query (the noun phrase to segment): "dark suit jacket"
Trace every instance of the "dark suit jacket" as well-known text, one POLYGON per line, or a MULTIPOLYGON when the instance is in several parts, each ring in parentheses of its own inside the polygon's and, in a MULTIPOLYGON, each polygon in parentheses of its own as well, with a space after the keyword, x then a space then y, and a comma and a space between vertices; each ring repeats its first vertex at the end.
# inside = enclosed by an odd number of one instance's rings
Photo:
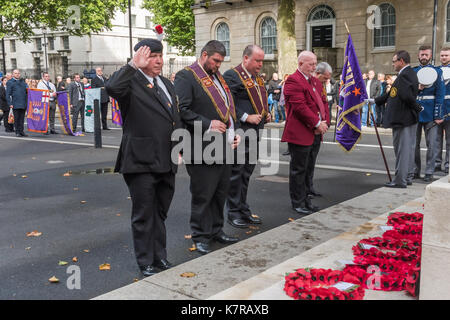
MULTIPOLYGON (((209 128, 212 120, 218 120, 222 121, 213 104, 210 98, 199 83, 197 81, 191 71, 184 69, 176 73, 175 84, 176 93, 179 99, 179 107, 181 119, 190 133, 190 154, 183 153, 184 160, 194 162, 195 159, 200 159, 200 155, 197 154, 194 159, 194 146, 195 148, 194 139, 201 139, 202 143, 202 153, 208 145, 212 143, 211 141, 204 141, 198 134, 204 134, 209 128), (196 137, 194 134, 194 125, 196 122, 201 124, 201 133, 199 132, 196 137)), ((226 161, 227 150, 230 146, 227 142, 227 133, 222 133, 223 149, 223 156, 222 161, 226 161)), ((239 122, 233 119, 234 123, 235 129, 239 128, 239 122)), ((212 136, 217 136, 220 134, 211 133, 212 136)), ((213 153, 213 157, 217 154, 213 153)), ((186 148, 189 146, 185 144, 186 148)))
POLYGON ((232 93, 236 108, 236 112, 237 118, 240 123, 240 127, 245 131, 251 128, 257 131, 264 128, 265 118, 257 125, 252 124, 245 122, 239 121, 245 113, 249 115, 256 114, 256 113, 250 100, 247 90, 245 86, 242 82, 238 74, 232 69, 230 70, 226 71, 223 76, 227 83, 232 93))
MULTIPOLYGON (((381 94, 381 84, 376 78, 372 79, 370 86, 370 97, 371 99, 379 97, 381 94)), ((368 79, 365 80, 365 85, 367 86, 368 79)))
POLYGON ((23 79, 17 80, 13 78, 7 82, 7 86, 6 99, 9 106, 13 105, 14 109, 27 109, 27 90, 28 86, 23 79))
POLYGON ((150 88, 148 79, 139 71, 127 64, 111 76, 105 85, 107 93, 117 101, 123 118, 123 135, 116 163, 115 170, 123 174, 132 173, 142 173, 147 172, 158 173, 177 172, 177 163, 171 162, 171 153, 174 143, 171 139, 173 131, 181 126, 177 106, 177 100, 173 86, 168 79, 160 76, 170 94, 173 104, 171 109, 165 105, 154 87, 150 88))
POLYGON ((4 86, 0 84, 0 109, 4 111, 8 111, 9 109, 9 107, 7 103, 6 96, 6 90, 4 86))
POLYGON ((416 72, 412 68, 408 66, 398 76, 392 85, 390 91, 375 99, 375 103, 378 105, 382 105, 386 103, 386 109, 383 122, 383 126, 389 128, 399 128, 412 125, 418 122, 418 115, 420 108, 417 103, 416 100, 418 92, 418 80, 416 72))
POLYGON ((95 76, 94 76, 91 82, 91 88, 102 88, 101 91, 101 99, 100 103, 108 103, 109 101, 109 97, 104 87, 105 87, 105 82, 108 80, 104 77, 101 78, 103 78, 103 82, 97 75, 95 76))
POLYGON ((316 77, 311 77, 311 86, 301 72, 298 70, 288 78, 285 83, 284 90, 286 105, 288 112, 285 127, 281 141, 303 146, 309 146, 313 144, 315 135, 314 133, 315 127, 319 122, 319 120, 326 121, 329 126, 330 124, 329 109, 326 97, 323 93, 323 87, 320 81, 316 77), (319 118, 321 103, 322 105, 324 116, 319 118), (319 95, 315 94, 313 89, 314 88, 319 95))
MULTIPOLYGON (((80 94, 77 86, 75 81, 74 81, 70 83, 66 89, 68 92, 70 100, 70 104, 74 106, 76 106, 78 103, 80 99, 80 94)), ((82 92, 84 93, 84 87, 83 83, 80 82, 82 92)))

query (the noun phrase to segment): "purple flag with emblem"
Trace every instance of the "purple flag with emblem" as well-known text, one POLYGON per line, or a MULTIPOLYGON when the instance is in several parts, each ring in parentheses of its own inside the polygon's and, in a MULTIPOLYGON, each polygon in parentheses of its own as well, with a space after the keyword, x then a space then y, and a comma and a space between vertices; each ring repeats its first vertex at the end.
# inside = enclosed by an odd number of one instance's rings
POLYGON ((28 89, 28 98, 27 123, 28 131, 42 133, 46 133, 48 128, 49 112, 49 102, 50 94, 48 90, 28 89))
POLYGON ((337 119, 336 140, 346 152, 351 152, 361 138, 361 125, 360 110, 364 103, 364 100, 367 99, 366 87, 362 76, 357 58, 350 34, 349 33, 345 54, 344 64, 340 84, 340 99, 338 108, 339 110, 337 119))
POLYGON ((83 135, 82 132, 78 132, 74 133, 72 127, 72 123, 70 115, 70 103, 68 93, 65 91, 59 91, 61 92, 57 92, 57 100, 62 128, 65 134, 75 136, 79 136, 83 135))

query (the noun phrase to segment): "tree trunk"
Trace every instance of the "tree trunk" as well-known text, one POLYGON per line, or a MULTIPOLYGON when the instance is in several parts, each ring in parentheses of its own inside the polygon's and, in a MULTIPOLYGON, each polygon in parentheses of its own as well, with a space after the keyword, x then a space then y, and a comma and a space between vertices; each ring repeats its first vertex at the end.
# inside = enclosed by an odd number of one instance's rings
POLYGON ((295 0, 278 0, 278 15, 277 19, 278 35, 278 70, 280 78, 283 79, 284 75, 294 73, 298 66, 297 59, 297 53, 295 29, 295 0))

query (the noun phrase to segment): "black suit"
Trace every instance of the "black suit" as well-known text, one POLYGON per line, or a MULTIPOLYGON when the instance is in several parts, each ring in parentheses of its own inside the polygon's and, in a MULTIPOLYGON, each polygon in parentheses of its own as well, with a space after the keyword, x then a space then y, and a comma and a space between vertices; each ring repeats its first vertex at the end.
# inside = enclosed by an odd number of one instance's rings
POLYGON ((152 265, 155 260, 166 259, 166 236, 165 221, 169 207, 173 197, 177 164, 171 161, 171 151, 174 143, 171 139, 172 132, 181 125, 176 105, 176 98, 173 86, 167 79, 160 77, 171 96, 173 104, 170 108, 163 103, 161 96, 162 90, 158 93, 143 74, 129 65, 126 65, 114 73, 105 85, 107 93, 118 101, 123 120, 123 135, 117 159, 115 170, 123 174, 129 189, 133 204, 132 213, 132 227, 135 252, 138 265, 143 266, 152 265))
POLYGON ((390 91, 375 99, 376 105, 382 105, 386 103, 386 109, 383 121, 383 126, 387 128, 392 128, 393 136, 393 143, 396 159, 396 163, 394 183, 398 185, 406 186, 407 182, 411 182, 414 172, 414 158, 416 139, 415 133, 417 126, 420 107, 416 101, 419 85, 416 72, 408 65, 399 75, 392 85, 390 91))
POLYGON ((237 149, 235 155, 237 160, 239 156, 244 156, 245 162, 240 161, 233 164, 231 173, 230 186, 227 199, 227 204, 228 218, 232 220, 239 219, 248 220, 252 213, 247 202, 247 193, 250 178, 256 166, 258 155, 258 150, 259 130, 264 128, 265 119, 263 118, 259 124, 253 124, 240 120, 245 114, 250 115, 257 114, 254 109, 245 86, 242 82, 238 74, 232 69, 224 73, 224 77, 232 93, 236 107, 237 121, 239 121, 242 129, 246 132, 246 138, 240 143, 245 143, 245 154, 238 154, 237 149))
MULTIPOLYGON (((226 134, 211 133, 207 135, 217 138, 222 138, 222 144, 214 154, 215 160, 210 163, 201 157, 211 141, 203 141, 200 147, 196 150, 194 140, 201 139, 203 135, 209 128, 212 120, 220 120, 220 117, 208 95, 197 81, 192 72, 185 69, 177 73, 175 80, 175 89, 179 99, 180 115, 190 135, 189 141, 191 145, 188 149, 189 142, 183 151, 183 157, 186 163, 186 167, 191 179, 190 188, 192 196, 190 225, 192 230, 192 238, 194 242, 202 242, 206 243, 213 238, 223 234, 223 210, 228 191, 231 171, 231 165, 226 164, 227 156, 232 154, 230 145, 227 141, 226 134)), ((235 129, 240 125, 234 121, 235 129)))
POLYGON ((91 83, 91 87, 94 88, 101 88, 101 97, 100 101, 101 107, 101 117, 102 125, 103 129, 107 128, 107 117, 108 109, 109 97, 104 87, 105 87, 105 83, 107 80, 104 76, 100 77, 96 75, 92 80, 91 83))
POLYGON ((13 125, 8 123, 8 117, 10 109, 10 106, 8 106, 6 98, 6 89, 1 83, 0 85, 0 111, 1 109, 2 113, 0 116, 0 122, 3 118, 4 125, 5 127, 5 131, 10 132, 14 131, 13 130, 13 125))

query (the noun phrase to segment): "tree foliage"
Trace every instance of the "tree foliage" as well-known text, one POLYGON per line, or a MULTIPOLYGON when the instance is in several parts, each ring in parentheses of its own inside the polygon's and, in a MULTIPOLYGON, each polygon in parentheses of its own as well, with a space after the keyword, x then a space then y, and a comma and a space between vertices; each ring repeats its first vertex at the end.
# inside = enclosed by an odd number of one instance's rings
POLYGON ((114 13, 118 10, 126 12, 128 0, 0 0, 0 14, 3 18, 3 23, 0 29, 0 37, 6 36, 15 36, 24 41, 29 40, 34 34, 34 29, 46 28, 56 31, 65 31, 72 35, 82 35, 99 32, 103 30, 110 30, 112 27, 111 21, 114 17, 114 13))
POLYGON ((195 1, 193 0, 144 0, 142 7, 148 10, 154 14, 153 20, 156 24, 160 24, 163 26, 166 36, 165 40, 171 45, 179 49, 181 54, 186 55, 192 55, 195 51, 195 20, 193 12, 191 8, 195 1))

